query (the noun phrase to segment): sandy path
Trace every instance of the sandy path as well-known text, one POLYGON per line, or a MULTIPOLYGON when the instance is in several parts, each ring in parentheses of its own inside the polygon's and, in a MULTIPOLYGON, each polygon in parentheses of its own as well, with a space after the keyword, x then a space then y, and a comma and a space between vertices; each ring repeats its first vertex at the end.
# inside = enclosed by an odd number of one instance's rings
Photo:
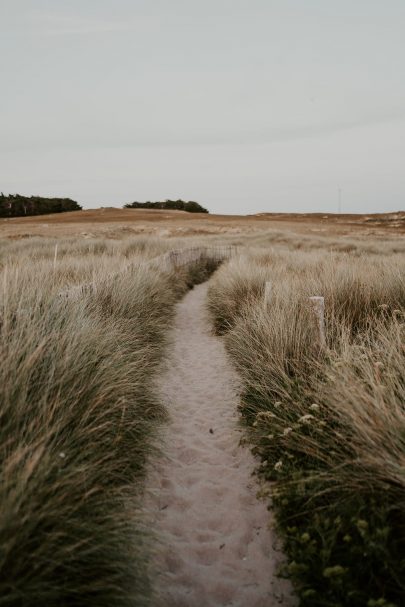
POLYGON ((153 526, 161 540, 156 552, 154 566, 159 572, 155 586, 160 597, 155 604, 167 607, 267 607, 279 604, 292 605, 288 595, 288 584, 273 576, 280 556, 273 548, 274 540, 269 529, 270 517, 265 504, 256 499, 257 486, 252 474, 255 464, 249 449, 239 447, 240 432, 237 427, 238 378, 228 359, 222 341, 212 334, 205 307, 207 285, 200 285, 191 291, 178 306, 172 344, 163 374, 158 379, 157 389, 171 416, 165 438, 165 455, 150 474, 145 508, 153 526))

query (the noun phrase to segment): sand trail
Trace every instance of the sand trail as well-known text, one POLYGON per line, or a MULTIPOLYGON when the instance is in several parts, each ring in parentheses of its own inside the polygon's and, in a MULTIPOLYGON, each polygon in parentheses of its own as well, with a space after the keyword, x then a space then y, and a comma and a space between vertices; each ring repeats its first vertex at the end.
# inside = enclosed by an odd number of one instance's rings
POLYGON ((292 605, 288 584, 274 576, 280 556, 273 546, 274 538, 269 527, 270 516, 265 504, 256 499, 257 485, 252 474, 255 464, 250 451, 239 446, 240 432, 237 425, 239 380, 228 359, 222 341, 213 335, 205 307, 207 284, 195 288, 178 304, 176 320, 164 370, 157 380, 157 389, 170 414, 170 423, 166 429, 164 455, 155 465, 149 476, 145 510, 160 540, 152 566, 158 573, 155 582, 157 593, 156 606, 173 607, 268 607, 279 604, 292 605))

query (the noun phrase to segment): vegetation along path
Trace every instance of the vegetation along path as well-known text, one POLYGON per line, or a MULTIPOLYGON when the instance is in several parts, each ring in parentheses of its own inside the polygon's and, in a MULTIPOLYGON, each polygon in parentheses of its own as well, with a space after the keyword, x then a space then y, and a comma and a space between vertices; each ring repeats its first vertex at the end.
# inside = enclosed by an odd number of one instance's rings
POLYGON ((170 422, 166 430, 164 454, 150 475, 146 509, 160 540, 152 565, 158 571, 156 583, 157 595, 156 604, 168 607, 266 607, 279 604, 291 605, 287 583, 277 578, 275 573, 280 557, 274 546, 274 539, 269 525, 270 515, 264 503, 255 498, 258 488, 252 474, 255 464, 249 450, 239 445, 240 434, 237 423, 237 412, 239 380, 228 359, 221 339, 213 335, 205 305, 207 283, 193 289, 178 305, 172 340, 163 374, 159 376, 157 389, 170 414, 170 422))

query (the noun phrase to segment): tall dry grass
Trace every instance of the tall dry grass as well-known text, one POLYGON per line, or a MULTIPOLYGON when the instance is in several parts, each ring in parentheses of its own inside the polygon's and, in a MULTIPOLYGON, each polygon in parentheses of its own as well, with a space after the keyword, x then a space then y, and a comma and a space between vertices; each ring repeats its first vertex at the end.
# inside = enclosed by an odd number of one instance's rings
POLYGON ((252 234, 243 238, 243 243, 251 248, 265 248, 273 247, 277 249, 285 249, 293 251, 301 251, 305 253, 325 251, 336 253, 349 253, 356 258, 365 254, 380 256, 403 255, 405 251, 405 239, 400 235, 383 233, 377 236, 366 232, 355 233, 355 232, 340 236, 329 232, 328 227, 320 229, 311 229, 307 233, 282 230, 267 230, 258 234, 252 234))
POLYGON ((271 499, 288 560, 284 573, 293 579, 302 606, 351 606, 402 605, 405 591, 405 405, 404 350, 405 276, 403 261, 399 256, 377 257, 289 252, 268 254, 263 252, 231 262, 220 269, 212 282, 209 293, 209 306, 217 331, 224 334, 227 346, 244 381, 241 412, 249 425, 253 451, 261 457, 260 474, 272 484, 271 499), (311 295, 324 295, 326 310, 326 350, 320 347, 316 322, 308 302, 311 295), (272 282, 271 297, 267 304, 263 300, 265 280, 272 282))
POLYGON ((58 606, 65 605, 123 606, 146 605, 150 603, 151 585, 147 573, 147 556, 151 533, 144 528, 139 508, 145 464, 155 451, 154 436, 156 425, 166 415, 153 393, 151 381, 165 346, 167 330, 172 320, 174 304, 192 284, 205 278, 207 270, 215 267, 204 262, 176 272, 160 271, 159 263, 146 265, 145 261, 168 249, 170 243, 151 243, 150 250, 144 240, 123 243, 59 241, 55 263, 55 241, 35 241, 3 245, 0 281, 0 475, 0 605, 10 607, 58 606), (92 282, 92 288, 71 296, 73 285, 92 282))

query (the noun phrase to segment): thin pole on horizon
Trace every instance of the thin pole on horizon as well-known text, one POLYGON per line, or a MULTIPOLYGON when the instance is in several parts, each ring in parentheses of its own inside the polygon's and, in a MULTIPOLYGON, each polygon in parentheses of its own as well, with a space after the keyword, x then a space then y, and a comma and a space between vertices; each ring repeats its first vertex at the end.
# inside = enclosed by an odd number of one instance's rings
POLYGON ((342 188, 340 187, 338 187, 338 214, 341 214, 342 200, 342 188))

